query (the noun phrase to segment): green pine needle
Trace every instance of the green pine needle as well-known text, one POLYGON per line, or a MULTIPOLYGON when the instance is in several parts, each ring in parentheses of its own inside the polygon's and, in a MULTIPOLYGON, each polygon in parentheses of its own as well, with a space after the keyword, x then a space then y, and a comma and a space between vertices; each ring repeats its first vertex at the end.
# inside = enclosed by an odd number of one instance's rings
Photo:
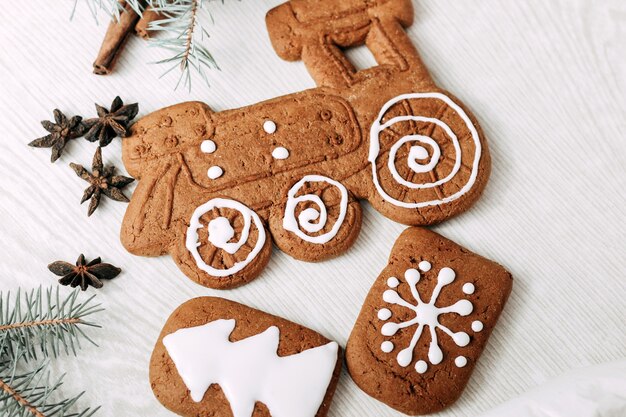
POLYGON ((100 327, 87 320, 88 316, 102 310, 99 305, 92 302, 93 296, 82 302, 78 301, 79 289, 62 298, 58 287, 44 290, 40 287, 29 292, 18 290, 15 296, 0 292, 0 416, 23 417, 90 417, 100 408, 84 409, 79 412, 73 411, 76 402, 84 393, 66 399, 59 391, 63 377, 52 381, 48 369, 49 361, 44 358, 56 357, 61 353, 76 353, 82 338, 95 344, 83 331, 82 326, 100 327))
POLYGON ((18 374, 14 360, 0 364, 0 415, 15 417, 52 417, 56 416, 63 417, 91 417, 100 407, 93 409, 88 408, 78 412, 71 411, 77 401, 83 394, 82 393, 70 398, 58 400, 59 394, 58 390, 62 384, 62 377, 51 381, 47 362, 42 363, 28 373, 18 374))
POLYGON ((92 302, 93 296, 82 302, 77 301, 79 290, 72 292, 69 296, 61 298, 58 286, 54 292, 51 288, 44 291, 40 288, 23 294, 20 289, 13 298, 10 293, 4 294, 0 291, 0 353, 3 357, 16 358, 19 351, 24 360, 36 359, 41 355, 46 358, 51 355, 55 357, 63 352, 67 354, 71 352, 75 355, 82 338, 95 344, 83 330, 82 326, 100 327, 88 320, 88 316, 102 310, 99 305, 92 302))
POLYGON ((164 18, 151 23, 149 30, 156 32, 162 32, 161 37, 151 38, 152 45, 171 51, 173 55, 157 63, 170 64, 170 68, 165 72, 167 73, 177 68, 182 72, 176 87, 183 83, 191 91, 191 69, 195 71, 208 85, 208 79, 204 69, 219 69, 213 57, 207 48, 202 45, 201 41, 208 34, 200 24, 198 18, 199 14, 205 11, 203 0, 153 0, 151 6, 155 11, 161 14, 164 18))

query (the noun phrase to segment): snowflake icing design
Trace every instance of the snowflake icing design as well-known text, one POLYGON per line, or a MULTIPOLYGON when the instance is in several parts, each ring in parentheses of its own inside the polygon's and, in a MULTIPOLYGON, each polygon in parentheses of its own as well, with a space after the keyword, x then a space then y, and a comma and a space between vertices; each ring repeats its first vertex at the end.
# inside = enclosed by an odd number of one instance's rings
MULTIPOLYGON (((383 293, 383 300, 387 303, 401 306, 413 310, 416 316, 412 319, 401 323, 388 322, 383 325, 381 332, 384 336, 392 337, 401 329, 417 326, 409 346, 397 353, 397 361, 400 366, 405 367, 409 366, 413 360, 413 352, 426 326, 429 330, 431 339, 428 354, 428 361, 435 366, 443 361, 443 353, 438 343, 437 328, 452 338, 456 346, 465 347, 470 343, 470 336, 463 331, 455 332, 439 323, 439 316, 443 314, 455 313, 465 317, 473 312, 473 305, 469 300, 463 299, 458 301, 452 305, 444 307, 434 306, 443 287, 453 282, 456 277, 455 271, 448 267, 441 268, 437 277, 437 283, 428 302, 423 301, 417 288, 417 284, 420 280, 421 276, 420 270, 425 273, 431 269, 431 264, 425 260, 419 263, 419 270, 411 268, 406 270, 404 278, 409 285, 415 304, 403 299, 396 290, 400 282, 396 277, 390 277, 386 283, 390 288, 383 293)), ((421 374, 427 371, 428 365, 425 360, 418 360, 415 364, 415 370, 421 374)), ((385 308, 378 311, 378 319, 385 321, 391 318, 392 314, 389 309, 385 308)), ((381 346, 381 350, 386 353, 390 353, 395 349, 392 341, 384 341, 381 346)), ((462 289, 465 294, 472 294, 475 290, 474 284, 468 282, 463 285, 462 289)), ((467 358, 459 355, 455 360, 456 367, 464 367, 467 363, 467 358)), ((479 321, 473 321, 471 328, 477 332, 482 330, 483 324, 479 321)))

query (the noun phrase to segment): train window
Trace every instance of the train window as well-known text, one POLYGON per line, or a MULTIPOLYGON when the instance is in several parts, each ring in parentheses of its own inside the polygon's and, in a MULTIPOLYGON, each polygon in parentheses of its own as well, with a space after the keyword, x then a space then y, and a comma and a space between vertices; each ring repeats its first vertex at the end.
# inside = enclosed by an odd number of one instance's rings
POLYGON ((350 62, 354 67, 356 71, 359 71, 374 67, 378 65, 373 55, 369 49, 366 45, 361 45, 356 47, 344 48, 343 51, 344 55, 350 62))

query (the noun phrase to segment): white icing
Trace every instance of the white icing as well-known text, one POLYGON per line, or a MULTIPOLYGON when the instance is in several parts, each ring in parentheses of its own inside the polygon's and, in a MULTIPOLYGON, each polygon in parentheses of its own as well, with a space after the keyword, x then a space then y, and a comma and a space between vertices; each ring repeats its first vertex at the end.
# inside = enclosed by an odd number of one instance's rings
POLYGON ((381 333, 385 336, 393 336, 401 329, 416 326, 415 331, 408 347, 397 353, 397 360, 400 366, 405 367, 413 361, 413 352, 425 327, 429 328, 431 339, 428 354, 428 358, 431 364, 436 365, 443 361, 443 353, 439 345, 436 330, 438 328, 450 337, 456 345, 463 347, 468 345, 470 341, 469 335, 464 332, 453 332, 439 322, 439 316, 443 314, 454 313, 464 316, 470 315, 474 307, 469 300, 460 300, 452 305, 440 308, 435 305, 443 287, 453 282, 456 276, 455 272, 450 268, 444 267, 439 272, 436 285, 427 304, 422 300, 416 286, 419 279, 419 272, 414 269, 408 269, 405 273, 405 278, 410 287, 411 293, 417 304, 412 304, 401 297, 396 290, 388 289, 383 294, 383 300, 388 303, 398 305, 414 311, 416 316, 412 319, 402 323, 387 322, 382 326, 381 333))
POLYGON ((381 350, 385 353, 390 353, 392 350, 393 352, 394 347, 393 343, 389 341, 386 341, 381 344, 381 350))
POLYGON ((391 288, 396 288, 399 284, 399 280, 395 277, 389 277, 387 281, 387 285, 391 288))
POLYGON ((377 315, 379 319, 385 321, 389 319, 392 315, 392 313, 389 309, 385 308, 383 308, 378 311, 377 315))
POLYGON ((484 326, 482 322, 477 320, 472 322, 471 327, 474 332, 479 332, 483 330, 484 326))
POLYGON ((242 270, 256 257, 263 247, 265 240, 265 231, 262 223, 258 215, 243 204, 233 200, 218 198, 211 200, 197 208, 193 213, 186 236, 186 247, 192 255, 198 267, 210 275, 217 277, 224 277, 232 275, 242 270), (202 243, 198 241, 198 230, 204 227, 200 221, 202 216, 215 208, 229 208, 238 211, 245 221, 238 242, 228 243, 234 237, 234 230, 227 218, 221 217, 211 220, 208 225, 208 239, 211 244, 231 254, 235 253, 248 242, 252 221, 258 231, 257 241, 254 247, 249 253, 245 260, 237 262, 231 267, 227 269, 218 269, 206 264, 200 255, 198 249, 202 243))
POLYGON ((201 144, 201 152, 210 154, 215 152, 217 148, 215 142, 211 140, 204 140, 201 144))
POLYGON ((426 272, 430 271, 431 267, 432 267, 430 262, 426 261, 421 261, 418 265, 419 269, 423 272, 426 272))
POLYGON ((211 179, 216 179, 222 176, 224 172, 222 168, 218 166, 211 166, 207 172, 207 176, 211 179))
POLYGON ((405 273, 405 279, 410 285, 414 285, 419 282, 420 278, 420 272, 415 269, 407 269, 405 273))
POLYGON ((465 283, 462 288, 462 290, 465 294, 469 295, 473 294, 475 290, 475 286, 471 283, 465 283))
POLYGON ((463 356, 459 356, 455 358, 455 365, 460 368, 465 367, 467 364, 467 358, 463 356))
POLYGON ((377 119, 373 123, 370 130, 370 147, 368 159, 372 166, 373 182, 379 194, 388 202, 399 207, 410 208, 418 208, 443 204, 456 200, 469 191, 476 181, 481 153, 481 145, 478 133, 472 122, 462 108, 444 94, 438 93, 411 93, 398 96, 386 103, 382 108, 377 119), (395 181, 411 189, 417 189, 434 188, 451 181, 461 168, 461 148, 457 137, 449 126, 439 119, 411 115, 394 117, 382 124, 382 120, 390 108, 399 102, 410 99, 436 99, 442 101, 458 114, 470 132, 475 146, 475 153, 470 176, 467 182, 458 192, 441 199, 412 203, 401 201, 392 197, 382 188, 378 177, 376 161, 380 153, 380 146, 379 135, 385 129, 398 122, 413 121, 432 123, 442 128, 452 142, 455 153, 454 167, 448 176, 435 182, 417 184, 410 182, 401 177, 396 168, 396 154, 402 145, 409 142, 417 142, 410 148, 407 164, 412 171, 416 173, 431 172, 437 165, 441 156, 441 148, 433 139, 422 135, 407 135, 396 142, 390 149, 389 153, 388 168, 395 181), (427 164, 420 161, 428 158, 426 149, 422 144, 427 145, 433 149, 427 164))
POLYGON ((323 244, 328 242, 335 237, 344 221, 347 212, 348 200, 348 193, 346 188, 341 183, 326 177, 318 175, 307 175, 298 182, 289 191, 285 211, 285 216, 283 220, 283 228, 295 234, 301 239, 314 244, 323 244), (309 233, 316 233, 320 231, 325 227, 327 220, 327 209, 324 203, 320 197, 314 194, 307 194, 296 197, 296 193, 306 182, 325 182, 334 186, 340 191, 341 196, 340 207, 340 211, 337 219, 331 230, 326 233, 316 236, 310 236, 302 232, 300 228, 309 233), (317 209, 310 207, 302 211, 296 221, 295 212, 298 203, 311 202, 317 206, 317 209))
POLYGON ((211 220, 208 225, 208 239, 213 245, 226 251, 231 254, 233 254, 238 250, 237 243, 227 243, 235 236, 235 231, 226 217, 218 217, 211 220))
POLYGON ((426 372, 428 368, 428 364, 423 360, 420 360, 415 363, 415 370, 420 374, 422 374, 426 372))
MULTIPOLYGON (((395 165, 397 151, 406 143, 416 141, 422 142, 430 146, 433 150, 433 154, 427 164, 423 164, 417 161, 416 154, 421 154, 421 151, 427 152, 425 148, 419 145, 412 146, 409 152, 407 163, 410 168, 416 173, 424 173, 432 171, 437 165, 441 156, 441 151, 439 145, 431 138, 421 135, 409 135, 396 142, 390 149, 388 167, 393 176, 396 181, 408 187, 416 189, 427 188, 422 184, 414 184, 402 178, 398 172, 395 165), (414 152, 417 148, 419 152, 414 152)), ((440 180, 440 185, 447 181, 440 180)))
POLYGON ((230 342, 229 337, 235 326, 235 320, 217 320, 201 326, 181 329, 164 337, 163 343, 178 372, 189 391, 193 402, 201 402, 208 388, 213 384, 219 385, 229 403, 234 417, 251 417, 256 401, 265 404, 273 417, 314 417, 322 403, 333 375, 337 360, 338 345, 334 342, 282 358, 277 355, 280 335, 279 327, 273 326, 261 333, 237 342, 230 342))
POLYGON ((275 133, 277 129, 277 126, 275 122, 270 120, 268 120, 263 123, 263 128, 266 133, 271 134, 275 133))
POLYGON ((286 148, 282 147, 278 147, 274 149, 272 153, 272 157, 279 160, 283 160, 288 158, 290 154, 288 150, 286 148))
POLYGON ((425 159, 429 157, 429 154, 426 148, 425 148, 421 146, 418 145, 411 147, 409 155, 409 162, 411 163, 418 164, 415 160, 421 159, 425 159))

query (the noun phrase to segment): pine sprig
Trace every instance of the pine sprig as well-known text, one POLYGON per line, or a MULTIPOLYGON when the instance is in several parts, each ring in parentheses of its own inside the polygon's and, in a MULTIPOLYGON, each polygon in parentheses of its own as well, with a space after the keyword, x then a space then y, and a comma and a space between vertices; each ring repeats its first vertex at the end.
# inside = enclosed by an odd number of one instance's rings
POLYGON ((100 407, 93 409, 88 408, 78 412, 69 412, 83 393, 70 398, 58 400, 54 398, 60 396, 58 391, 62 383, 62 377, 51 383, 47 362, 41 364, 29 373, 17 374, 16 361, 11 361, 0 364, 0 415, 15 417, 52 417, 56 416, 63 417, 91 417, 100 407))
POLYGON ((99 304, 92 304, 93 296, 82 302, 77 301, 79 292, 75 291, 65 298, 61 298, 58 286, 55 291, 48 289, 44 291, 40 288, 23 294, 20 289, 13 298, 9 292, 5 296, 0 291, 0 355, 4 358, 14 359, 20 357, 26 360, 36 359, 40 354, 46 357, 51 355, 55 357, 62 352, 75 354, 82 338, 95 344, 83 330, 81 326, 100 327, 86 319, 92 314, 102 310, 99 304))
POLYGON ((203 38, 209 36, 199 21, 199 15, 206 11, 203 0, 152 0, 151 6, 154 11, 164 16, 164 18, 150 23, 150 31, 161 32, 163 36, 150 39, 153 45, 171 51, 173 55, 157 63, 164 64, 172 64, 166 73, 178 68, 182 71, 177 86, 182 82, 191 90, 191 69, 195 70, 208 84, 205 69, 219 69, 215 60, 207 48, 202 45, 203 38))
MULTIPOLYGON (((191 90, 191 72, 196 72, 208 85, 208 79, 205 70, 215 69, 220 70, 210 51, 202 43, 203 39, 208 38, 208 33, 201 24, 200 16, 206 13, 211 21, 213 20, 206 4, 211 3, 218 0, 124 0, 134 11, 140 15, 149 7, 163 17, 150 23, 149 28, 150 32, 159 32, 160 36, 150 38, 151 45, 165 49, 173 54, 169 57, 156 63, 163 64, 170 64, 164 75, 178 68, 182 72, 176 87, 182 83, 191 90)), ((122 3, 118 0, 86 0, 88 6, 95 16, 100 9, 116 19, 118 19, 123 8, 122 3)), ((223 5, 225 0, 220 0, 223 5)))

